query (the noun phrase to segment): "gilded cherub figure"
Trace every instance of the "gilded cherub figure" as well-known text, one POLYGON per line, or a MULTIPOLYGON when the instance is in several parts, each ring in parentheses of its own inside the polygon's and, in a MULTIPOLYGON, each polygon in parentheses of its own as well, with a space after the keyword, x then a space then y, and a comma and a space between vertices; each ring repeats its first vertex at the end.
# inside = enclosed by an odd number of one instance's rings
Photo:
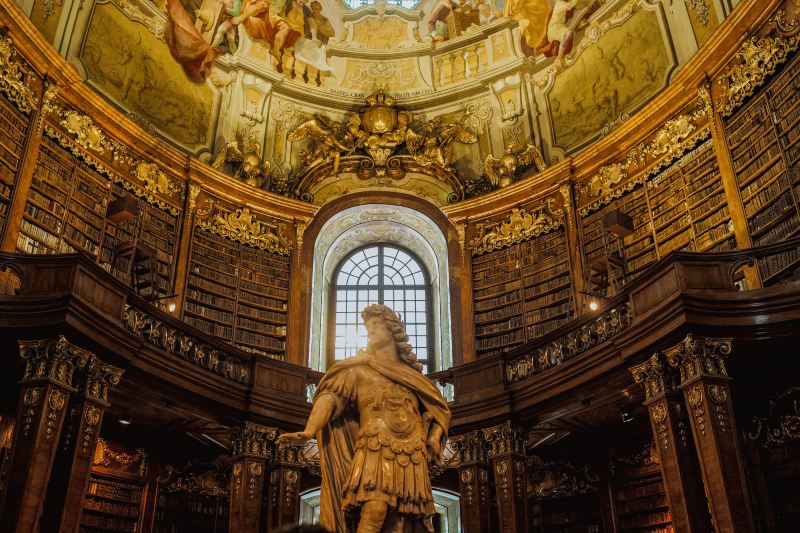
POLYGON ((408 127, 405 140, 409 153, 413 156, 417 163, 424 167, 428 167, 435 164, 444 169, 450 169, 455 161, 453 142, 459 142, 465 144, 472 144, 477 142, 477 136, 467 128, 466 123, 469 113, 463 112, 453 122, 442 124, 441 119, 438 117, 423 124, 421 134, 408 127))
POLYGON ((237 179, 244 181, 249 185, 260 188, 269 179, 271 166, 269 161, 262 161, 262 154, 261 147, 254 135, 242 127, 237 131, 236 140, 226 143, 219 152, 212 163, 213 168, 222 169, 225 164, 231 165, 233 176, 237 179))
POLYGON ((399 315, 385 305, 375 304, 365 308, 361 314, 368 336, 368 345, 355 356, 336 362, 327 372, 318 385, 309 419, 303 431, 281 435, 281 441, 304 442, 316 437, 318 442, 322 480, 320 507, 320 524, 335 533, 347 532, 347 515, 358 519, 358 533, 434 531, 430 519, 435 512, 429 473, 431 465, 440 465, 451 417, 448 405, 433 382, 422 374, 399 315))
POLYGON ((300 150, 301 158, 306 169, 333 160, 333 175, 337 175, 341 156, 352 154, 359 146, 361 139, 354 136, 351 124, 346 125, 316 113, 312 118, 301 124, 288 135, 288 140, 295 141, 311 138, 310 150, 300 150))
POLYGON ((542 155, 539 149, 531 144, 527 144, 527 146, 520 150, 516 142, 512 142, 507 146, 504 154, 499 158, 495 158, 490 154, 487 155, 484 164, 485 171, 490 183, 494 187, 504 187, 512 183, 516 176, 517 170, 534 165, 538 171, 542 171, 546 166, 542 155))

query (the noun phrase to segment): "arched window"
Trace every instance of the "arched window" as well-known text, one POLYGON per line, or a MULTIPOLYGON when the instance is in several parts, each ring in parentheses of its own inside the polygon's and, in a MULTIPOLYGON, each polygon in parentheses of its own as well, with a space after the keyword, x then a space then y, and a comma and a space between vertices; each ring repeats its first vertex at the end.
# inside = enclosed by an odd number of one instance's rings
POLYGON ((367 345, 366 331, 361 320, 360 313, 368 305, 378 303, 384 304, 401 314, 411 344, 425 373, 433 361, 433 347, 429 341, 431 328, 431 291, 430 276, 419 259, 410 251, 395 245, 383 244, 374 244, 357 249, 344 258, 335 270, 331 290, 331 311, 334 315, 329 334, 329 349, 336 361, 355 354, 367 345))

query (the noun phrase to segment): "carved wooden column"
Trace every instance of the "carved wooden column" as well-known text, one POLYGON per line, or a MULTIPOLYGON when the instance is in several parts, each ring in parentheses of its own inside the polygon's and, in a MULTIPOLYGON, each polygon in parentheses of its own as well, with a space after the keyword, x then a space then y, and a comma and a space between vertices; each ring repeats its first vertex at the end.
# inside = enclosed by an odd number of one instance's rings
POLYGON ((526 458, 524 446, 524 438, 509 422, 497 426, 481 430, 488 445, 488 456, 492 461, 495 479, 500 531, 507 532, 528 532, 527 514, 526 475, 526 458))
POLYGON ((246 422, 243 428, 239 429, 234 436, 233 443, 230 501, 230 514, 229 529, 230 533, 257 533, 259 529, 260 510, 263 491, 266 460, 269 455, 270 444, 277 435, 277 429, 265 427, 254 423, 246 422))
POLYGON ((667 361, 679 370, 681 390, 688 406, 690 421, 715 530, 733 533, 754 531, 754 527, 735 422, 729 380, 724 360, 731 353, 731 339, 717 339, 700 337, 689 334, 682 342, 664 351, 667 361))
POLYGON ((694 444, 691 436, 685 409, 680 393, 675 389, 675 371, 668 366, 662 354, 655 354, 648 360, 630 369, 636 382, 644 388, 646 397, 644 404, 648 409, 654 438, 661 462, 661 470, 673 525, 676 531, 702 533, 712 530, 694 444))
POLYGON ((78 531, 83 504, 89 482, 92 460, 104 413, 109 405, 107 399, 109 387, 119 383, 123 370, 107 364, 92 354, 83 374, 77 379, 77 391, 69 405, 67 418, 60 442, 44 508, 41 531, 66 533, 78 531))
POLYGON ((301 474, 303 445, 299 446, 288 444, 284 444, 276 448, 274 457, 275 459, 270 466, 270 470, 268 478, 268 529, 275 529, 282 526, 298 524, 300 508, 299 491, 301 474))
POLYGON ((481 533, 490 531, 490 515, 489 468, 486 449, 482 433, 474 431, 469 433, 450 438, 449 444, 454 451, 454 458, 448 463, 457 467, 459 481, 461 516, 464 531, 470 533, 481 533))
POLYGON ((56 451, 70 395, 73 391, 73 373, 86 365, 91 353, 70 344, 62 335, 55 339, 50 339, 19 342, 21 356, 25 361, 25 369, 21 384, 21 396, 17 414, 18 426, 15 430, 7 476, 7 489, 0 519, 4 531, 27 532, 38 530, 39 522, 56 451))

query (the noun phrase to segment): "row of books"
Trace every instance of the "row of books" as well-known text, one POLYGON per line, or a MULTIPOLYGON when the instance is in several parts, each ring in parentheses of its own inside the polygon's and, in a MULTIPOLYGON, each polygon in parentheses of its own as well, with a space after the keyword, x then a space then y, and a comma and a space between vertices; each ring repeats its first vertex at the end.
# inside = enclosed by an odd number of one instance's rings
POLYGON ((761 210, 754 216, 748 219, 748 224, 750 231, 754 234, 778 218, 784 215, 789 210, 794 210, 795 205, 790 191, 787 189, 770 204, 766 208, 761 210))
POLYGON ((102 478, 93 475, 89 485, 87 493, 93 495, 116 499, 116 500, 138 504, 140 502, 142 494, 142 487, 136 484, 114 479, 102 478))
POLYGON ((569 317, 561 317, 542 322, 526 327, 527 337, 530 341, 548 333, 567 323, 569 321, 569 317))
POLYGON ((541 308, 530 308, 526 305, 525 323, 530 324, 547 320, 566 314, 570 311, 571 307, 570 302, 566 302, 556 306, 541 308))
POLYGON ((86 513, 82 514, 79 532, 109 531, 113 531, 125 533, 134 532, 137 530, 137 522, 122 517, 98 516, 86 513))
POLYGON ((281 299, 284 298, 288 298, 288 281, 287 284, 287 289, 280 288, 267 285, 263 285, 250 281, 241 278, 239 286, 241 288, 257 294, 265 294, 272 297, 281 299))
POLYGON ((689 191, 689 200, 690 207, 696 208, 698 206, 708 202, 709 199, 720 196, 724 197, 724 191, 719 170, 716 166, 715 168, 701 176, 693 182, 689 181, 688 183, 693 183, 697 186, 693 190, 689 191))
POLYGON ((227 312, 197 304, 193 301, 187 300, 183 309, 188 313, 190 313, 196 317, 204 318, 216 322, 230 326, 233 326, 234 316, 233 312, 227 312))
POLYGON ((641 498, 646 496, 661 495, 665 493, 663 484, 659 476, 653 477, 641 478, 628 483, 616 489, 616 496, 618 501, 622 502, 633 499, 641 498))
POLYGON ((757 246, 775 243, 791 237, 793 236, 800 226, 800 219, 795 213, 795 216, 790 216, 784 221, 774 226, 763 234, 753 237, 753 244, 757 246))
POLYGON ((550 291, 557 288, 569 285, 571 280, 569 275, 569 271, 564 268, 557 277, 552 278, 548 281, 543 282, 533 285, 524 285, 523 294, 526 299, 533 297, 538 294, 550 291))
POLYGON ((274 351, 285 351, 285 340, 263 335, 248 331, 239 329, 236 333, 236 341, 274 351))
POLYGON ((289 284, 289 275, 288 270, 284 271, 268 268, 260 268, 246 267, 242 264, 241 273, 241 278, 253 281, 258 283, 267 284, 284 288, 288 288, 289 284))
POLYGON ((525 289, 523 295, 526 300, 525 305, 526 310, 545 306, 549 306, 568 298, 571 296, 572 290, 570 286, 566 285, 564 289, 538 296, 542 291, 531 289, 525 289), (527 300, 532 297, 534 299, 527 300))
POLYGON ((521 280, 518 278, 511 281, 504 283, 494 285, 484 288, 476 288, 473 292, 474 297, 478 298, 511 291, 518 291, 521 286, 521 280))
POLYGON ((84 502, 84 508, 92 511, 96 511, 108 514, 112 514, 123 517, 138 519, 139 509, 138 501, 135 505, 121 503, 114 501, 110 501, 89 497, 87 497, 84 502))
POLYGON ((0 165, 0 184, 13 184, 15 181, 17 172, 15 171, 17 170, 16 166, 10 166, 4 163, 0 165))
POLYGON ((474 305, 476 311, 487 310, 494 307, 506 304, 517 302, 520 300, 520 296, 519 291, 510 291, 488 299, 476 301, 474 305))
POLYGON ((233 312, 235 307, 235 300, 218 295, 193 288, 194 284, 194 277, 190 277, 189 287, 186 292, 187 299, 195 301, 196 303, 209 305, 233 312))
MULTIPOLYGON (((777 154, 777 151, 767 150, 767 147, 776 148, 774 145, 778 135, 769 120, 760 127, 748 138, 746 143, 741 143, 731 150, 731 154, 734 165, 740 168, 751 165, 753 161, 759 160, 758 156, 762 156, 768 153, 777 154)), ((754 165, 757 168, 761 165, 754 165)), ((764 161, 770 158, 767 157, 764 161)))
POLYGON ((232 326, 223 324, 215 320, 210 320, 186 315, 185 319, 187 323, 205 333, 219 337, 223 339, 230 340, 232 333, 232 326))
POLYGON ((243 305, 244 302, 241 302, 237 309, 239 316, 260 320, 264 320, 285 325, 286 323, 286 314, 279 312, 261 309, 243 305))
POLYGON ((239 295, 239 305, 248 304, 266 307, 275 310, 287 310, 287 301, 253 294, 246 292, 241 292, 239 295))
POLYGON ((521 330, 515 330, 505 334, 493 337, 476 340, 476 351, 483 351, 499 347, 508 346, 515 344, 521 343, 525 341, 525 335, 524 330, 520 329, 521 330))
MULTIPOLYGON (((718 226, 714 227, 695 237, 695 245, 696 251, 706 251, 716 242, 729 236, 733 231, 733 222, 728 218, 721 222, 718 226)), ((715 249, 714 251, 723 251, 721 250, 715 249)))
POLYGON ((203 255, 193 250, 191 257, 192 263, 196 266, 201 265, 206 268, 202 270, 209 270, 214 273, 223 274, 227 276, 221 277, 211 276, 215 279, 224 280, 228 283, 235 285, 235 278, 238 277, 238 266, 229 263, 231 261, 220 261, 208 256, 203 255))
POLYGON ((760 128, 769 120, 769 111, 766 105, 766 99, 763 93, 753 98, 749 104, 741 108, 731 117, 726 120, 726 131, 728 140, 728 144, 733 150, 750 135, 753 129, 760 128))
POLYGON ((647 526, 660 527, 668 524, 671 520, 669 512, 665 510, 646 514, 627 516, 621 518, 620 523, 621 530, 634 529, 639 529, 647 526))
POLYGON ((521 327, 523 326, 522 315, 516 315, 503 322, 492 322, 485 325, 480 325, 476 324, 475 331, 476 336, 482 336, 521 327))
POLYGON ((237 322, 237 327, 241 326, 242 327, 273 335, 284 336, 286 335, 286 326, 276 326, 272 324, 265 323, 246 318, 240 315, 237 322))
POLYGON ((765 191, 765 188, 774 183, 777 179, 781 178, 784 171, 784 167, 778 159, 774 164, 769 167, 761 174, 751 181, 748 176, 739 174, 741 195, 745 203, 747 203, 759 194, 763 197, 763 201, 769 201, 770 197, 765 197, 761 193, 765 191))
POLYGON ((522 308, 520 302, 513 303, 514 304, 487 312, 475 314, 475 325, 479 324, 504 319, 517 314, 521 313, 522 308))
POLYGON ((236 279, 216 272, 210 269, 202 268, 198 265, 195 265, 189 275, 189 285, 210 293, 216 296, 220 296, 235 299, 237 291, 235 287, 236 279), (211 278, 221 283, 217 283, 207 278, 211 278))
POLYGON ((626 501, 621 503, 618 507, 618 512, 623 513, 628 513, 646 511, 663 508, 668 506, 666 495, 662 493, 648 497, 626 501))
POLYGON ((800 259, 800 250, 796 249, 792 249, 778 254, 761 259, 758 263, 761 276, 767 283, 771 281, 769 278, 784 270, 798 267, 798 262, 800 259))

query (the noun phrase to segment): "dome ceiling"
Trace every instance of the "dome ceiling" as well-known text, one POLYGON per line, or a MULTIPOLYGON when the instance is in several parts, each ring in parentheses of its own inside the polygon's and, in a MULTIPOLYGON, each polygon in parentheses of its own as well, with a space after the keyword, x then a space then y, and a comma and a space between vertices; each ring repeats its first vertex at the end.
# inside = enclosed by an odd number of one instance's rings
POLYGON ((37 27, 98 91, 155 134, 252 185, 319 203, 356 190, 407 189, 440 205, 504 185, 575 152, 616 127, 660 91, 720 24, 731 7, 711 0, 656 2, 641 0, 457 0, 388 1, 275 0, 93 0, 80 9, 45 0, 24 0, 21 4, 37 27), (408 122, 390 127, 397 139, 389 143, 385 132, 371 131, 363 122, 370 98, 379 92, 392 99, 391 117, 408 122), (423 165, 406 138, 421 136, 429 153, 447 151, 449 159, 423 165), (401 173, 387 173, 376 152, 378 136, 393 157, 405 157, 401 173), (459 142, 445 141, 443 131, 458 124, 467 131, 459 142), (311 165, 310 154, 325 155, 325 164, 311 165), (371 164, 379 170, 365 173, 363 165, 371 164), (531 149, 542 155, 534 166, 531 149), (319 131, 309 135, 309 122, 319 131))

